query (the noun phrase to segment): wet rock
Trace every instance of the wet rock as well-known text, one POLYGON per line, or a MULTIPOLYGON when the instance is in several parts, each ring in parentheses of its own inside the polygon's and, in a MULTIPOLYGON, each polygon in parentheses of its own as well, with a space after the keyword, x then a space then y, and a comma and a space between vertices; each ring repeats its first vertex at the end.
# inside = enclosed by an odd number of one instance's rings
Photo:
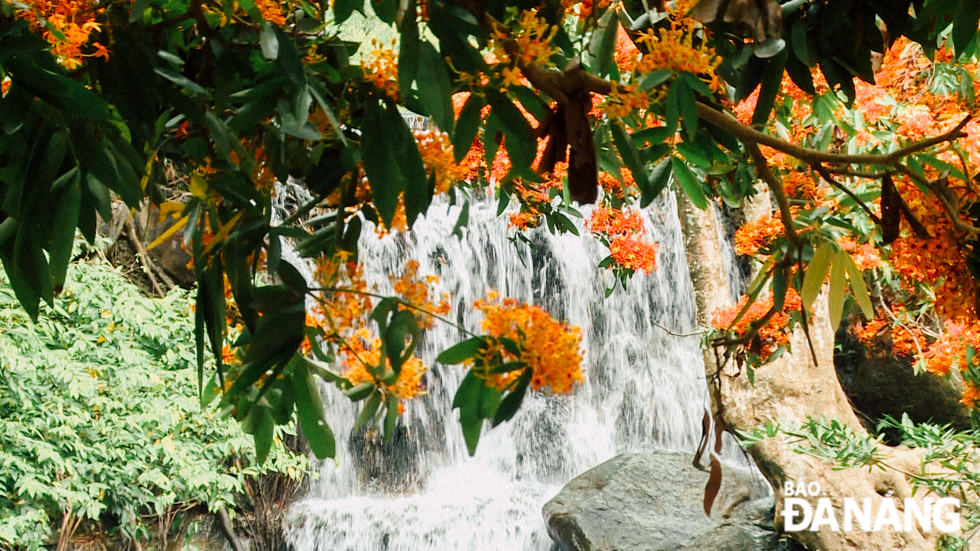
POLYGON ((795 549, 790 542, 781 542, 773 528, 773 500, 760 476, 724 466, 722 485, 709 517, 703 511, 703 497, 708 474, 694 467, 692 454, 681 452, 651 451, 622 454, 575 478, 544 506, 543 512, 549 532, 558 549, 582 551, 600 550, 607 551, 713 550, 770 551, 795 549))

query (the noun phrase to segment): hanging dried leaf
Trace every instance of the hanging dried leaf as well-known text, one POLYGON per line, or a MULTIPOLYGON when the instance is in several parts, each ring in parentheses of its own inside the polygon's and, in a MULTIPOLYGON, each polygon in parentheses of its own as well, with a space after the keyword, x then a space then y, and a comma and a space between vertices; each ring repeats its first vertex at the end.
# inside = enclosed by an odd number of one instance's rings
POLYGON ((890 175, 886 174, 882 179, 881 206, 882 215, 881 219, 882 237, 884 244, 889 244, 898 238, 900 230, 901 214, 901 198, 896 188, 890 175))

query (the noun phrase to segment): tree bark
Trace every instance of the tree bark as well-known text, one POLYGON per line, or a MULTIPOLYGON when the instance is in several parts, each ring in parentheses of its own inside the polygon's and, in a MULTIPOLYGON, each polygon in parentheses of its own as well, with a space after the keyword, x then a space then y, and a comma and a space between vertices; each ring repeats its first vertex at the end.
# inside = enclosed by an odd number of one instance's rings
MULTIPOLYGON (((731 429, 749 430, 770 422, 806 422, 808 417, 836 418, 860 434, 868 434, 850 406, 837 378, 833 360, 834 329, 829 319, 826 295, 822 294, 816 301, 814 318, 809 327, 816 358, 811 354, 803 331, 798 327, 791 339, 792 351, 755 370, 755 384, 750 384, 744 372, 738 374, 735 365, 724 365, 717 379, 719 357, 710 349, 704 351, 705 370, 710 386, 716 379, 718 385, 711 393, 713 412, 731 429)), ((870 472, 856 468, 838 471, 814 457, 792 451, 794 446, 783 435, 766 440, 748 450, 762 473, 774 488, 776 500, 775 524, 778 530, 784 530, 783 507, 785 482, 819 483, 821 495, 806 497, 815 511, 819 497, 830 498, 839 522, 842 518, 845 498, 870 499, 872 515, 876 515, 883 499, 894 499, 898 511, 904 510, 903 498, 911 497, 912 487, 908 479, 894 470, 874 469, 870 472)), ((712 312, 732 305, 723 266, 714 207, 701 212, 682 195, 678 194, 679 214, 684 232, 686 251, 698 306, 700 325, 710 326, 712 312)), ((787 535, 813 550, 888 549, 924 550, 936 548, 938 533, 898 532, 887 527, 879 531, 834 531, 823 525, 819 530, 791 532, 787 535)), ((907 472, 920 472, 921 454, 916 450, 886 447, 887 464, 907 472)), ((919 491, 915 497, 920 500, 926 493, 919 491)))

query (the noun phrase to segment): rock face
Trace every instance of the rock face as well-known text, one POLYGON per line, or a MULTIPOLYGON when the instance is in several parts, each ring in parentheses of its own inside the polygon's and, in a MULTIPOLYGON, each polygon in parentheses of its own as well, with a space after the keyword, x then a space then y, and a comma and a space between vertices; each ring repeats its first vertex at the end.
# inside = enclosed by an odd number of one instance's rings
POLYGON ((850 331, 840 330, 837 334, 837 342, 841 344, 841 352, 835 354, 834 361, 838 377, 845 392, 856 410, 865 415, 874 424, 886 414, 899 420, 906 413, 915 423, 928 422, 950 424, 959 429, 965 430, 970 427, 969 409, 960 402, 964 386, 954 369, 953 377, 944 377, 926 372, 915 375, 911 358, 897 357, 892 350, 890 336, 884 335, 870 347, 862 346, 850 331))
POLYGON ((712 509, 711 517, 706 516, 703 509, 703 496, 708 474, 693 467, 693 454, 679 452, 651 451, 622 454, 588 471, 569 482, 543 509, 546 524, 557 549, 583 551, 627 551, 694 550, 771 551, 789 549, 786 542, 780 543, 773 529, 773 498, 768 496, 765 484, 758 476, 724 467, 721 487, 712 509))

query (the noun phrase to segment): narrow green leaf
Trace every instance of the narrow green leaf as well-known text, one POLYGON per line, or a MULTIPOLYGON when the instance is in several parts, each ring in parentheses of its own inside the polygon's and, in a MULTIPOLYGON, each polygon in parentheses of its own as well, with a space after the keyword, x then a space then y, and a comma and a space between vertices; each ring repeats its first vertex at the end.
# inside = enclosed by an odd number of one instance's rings
POLYGON ((533 371, 527 368, 517 381, 513 390, 504 397, 496 411, 494 416, 492 425, 495 427, 501 423, 510 420, 514 416, 521 406, 531 379, 533 375, 533 371))
POLYGON ((475 356, 483 345, 484 339, 477 337, 473 337, 458 343, 445 350, 439 354, 436 361, 445 364, 459 364, 475 356))
POLYGON ((260 45, 263 56, 268 60, 277 60, 279 53, 279 43, 278 38, 272 25, 265 20, 262 24, 260 32, 260 45))
POLYGON ((381 404, 382 398, 383 396, 380 390, 376 389, 375 390, 368 399, 358 417, 353 428, 354 432, 358 431, 374 418, 381 404))
POLYGON ((974 38, 978 30, 978 23, 980 23, 980 3, 975 0, 961 0, 959 10, 953 22, 952 37, 953 43, 957 56, 963 55, 974 38))
POLYGON ((832 326, 835 331, 842 318, 844 304, 846 296, 846 268, 839 253, 835 258, 831 268, 831 274, 828 301, 829 299, 829 312, 832 326))
POLYGON ((392 369, 396 374, 400 372, 401 367, 412 355, 418 343, 420 330, 416 317, 410 312, 406 310, 400 310, 393 315, 384 333, 383 343, 385 352, 392 369))
POLYGON ((643 182, 648 180, 644 164, 632 137, 628 134, 619 121, 614 121, 610 126, 614 142, 626 166, 632 174, 635 182, 643 182))
POLYGON ((452 136, 454 113, 452 103, 452 85, 443 60, 439 53, 429 41, 422 41, 419 46, 419 59, 418 74, 416 81, 419 92, 419 98, 429 113, 438 128, 452 136))
POLYGON ((863 278, 863 275, 848 252, 841 249, 837 256, 837 262, 843 263, 847 271, 853 295, 866 318, 870 320, 874 318, 874 309, 870 299, 869 293, 863 278))
POLYGON ((56 294, 60 292, 64 283, 68 264, 70 259, 80 212, 81 196, 80 171, 75 167, 55 181, 53 188, 65 185, 54 217, 50 243, 48 247, 53 290, 56 294), (66 179, 69 183, 63 184, 59 183, 66 179))
POLYGON ((352 401, 356 402, 365 399, 372 393, 375 388, 374 384, 371 382, 364 382, 344 392, 345 395, 352 401))
POLYGON ((370 183, 374 202, 382 221, 390 227, 397 207, 399 195, 405 188, 405 179, 398 167, 389 143, 390 135, 385 126, 386 121, 385 112, 377 102, 372 101, 366 107, 367 113, 361 127, 362 134, 361 147, 364 169, 370 183))
POLYGON ((836 249, 831 243, 822 243, 815 251, 808 265, 807 266, 802 287, 801 298, 803 307, 809 309, 813 302, 819 294, 830 268, 831 261, 835 254, 836 249))
POLYGON ((475 94, 471 94, 464 105, 456 122, 455 130, 452 139, 455 162, 460 164, 472 146, 477 136, 480 126, 482 109, 485 105, 483 98, 475 94))
POLYGON ((209 95, 208 91, 199 84, 193 81, 187 77, 166 68, 157 66, 159 67, 154 67, 154 72, 169 81, 183 88, 202 95, 207 96, 209 95))
POLYGON ((674 174, 678 182, 685 193, 695 206, 703 210, 708 209, 708 202, 701 185, 698 181, 695 175, 682 160, 676 157, 671 157, 671 162, 674 174))
POLYGON ((640 205, 643 209, 650 204, 667 186, 673 171, 673 158, 663 158, 654 168, 648 181, 648 184, 641 189, 641 198, 640 205))
POLYGON ((399 415, 398 413, 399 397, 395 394, 390 394, 387 398, 385 408, 386 406, 386 412, 384 424, 384 435, 386 442, 391 443, 394 436, 397 420, 399 415))
POLYGON ((275 423, 273 418, 268 408, 256 405, 251 406, 260 411, 260 422, 253 435, 256 449, 256 460, 259 465, 264 464, 272 445, 274 433, 275 423))
POLYGON ((588 48, 588 62, 592 73, 598 76, 603 77, 610 75, 616 68, 614 59, 619 21, 617 15, 617 6, 609 6, 597 22, 596 28, 592 35, 588 48))

